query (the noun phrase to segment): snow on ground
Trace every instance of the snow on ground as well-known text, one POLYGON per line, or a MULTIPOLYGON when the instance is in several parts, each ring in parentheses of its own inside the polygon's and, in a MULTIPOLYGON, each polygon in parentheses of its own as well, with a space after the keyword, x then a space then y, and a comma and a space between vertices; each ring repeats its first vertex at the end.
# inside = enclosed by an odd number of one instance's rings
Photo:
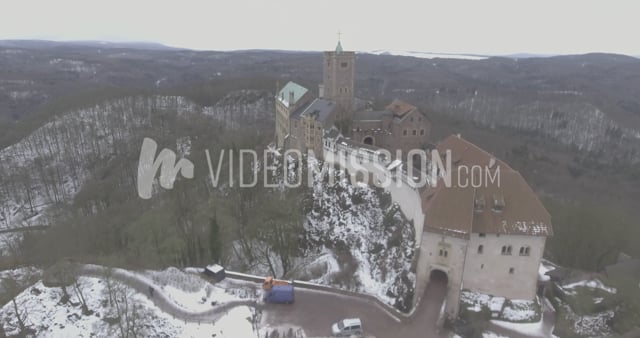
POLYGON ((468 310, 475 312, 480 312, 483 308, 487 308, 490 312, 495 313, 499 313, 502 309, 505 302, 505 297, 496 297, 468 290, 463 290, 461 294, 461 303, 466 306, 468 310))
POLYGON ((179 115, 188 112, 197 112, 196 106, 184 97, 155 96, 151 97, 127 97, 103 102, 94 106, 71 111, 52 120, 15 144, 0 150, 0 204, 0 229, 12 228, 22 226, 47 224, 45 212, 50 205, 70 200, 78 193, 90 170, 91 165, 102 160, 110 160, 112 155, 119 149, 129 144, 140 129, 148 125, 152 114, 157 110, 177 111, 179 115))
POLYGON ((299 327, 295 326, 287 325, 282 325, 273 327, 269 325, 264 325, 266 326, 261 327, 259 331, 259 337, 276 337, 299 338, 305 338, 307 337, 303 329, 299 327))
POLYGON ((539 281, 541 281, 545 282, 550 280, 550 277, 546 275, 547 272, 555 270, 555 267, 549 264, 546 264, 543 260, 540 264, 538 272, 539 281))
POLYGON ((469 311, 476 312, 480 312, 484 309, 488 310, 491 314, 491 318, 499 319, 504 321, 513 322, 531 322, 539 319, 541 313, 539 300, 534 301, 520 300, 508 300, 503 297, 496 297, 464 289, 461 293, 461 305, 469 311))
POLYGON ((563 314, 570 323, 573 323, 573 332, 582 337, 599 337, 610 336, 612 332, 609 324, 615 315, 615 310, 608 310, 592 314, 580 315, 576 314, 569 305, 556 298, 556 301, 559 303, 563 310, 563 314))
MULTIPOLYGON (((62 294, 61 287, 45 287, 41 281, 30 287, 16 297, 19 310, 25 317, 24 321, 28 328, 32 329, 38 337, 103 337, 119 335, 119 327, 115 307, 109 303, 109 294, 104 280, 96 278, 80 277, 79 282, 91 314, 83 315, 78 297, 69 287, 70 301, 64 304, 60 302, 62 294)), ((232 309, 214 323, 187 323, 161 311, 145 296, 123 285, 116 283, 120 291, 129 295, 127 302, 130 309, 136 308, 136 314, 142 317, 138 320, 140 332, 139 336, 168 337, 257 337, 252 324, 253 310, 243 305, 232 309)), ((3 325, 8 336, 18 334, 19 329, 12 302, 4 305, 0 310, 3 325)))
MULTIPOLYGON (((411 263, 414 252, 414 241, 413 226, 405 220, 397 206, 392 204, 390 196, 365 184, 351 184, 348 179, 338 177, 333 185, 329 184, 328 176, 314 172, 313 205, 304 224, 306 232, 305 237, 310 248, 306 255, 318 258, 308 265, 307 272, 311 281, 374 295, 383 301, 402 310, 408 310, 411 306, 410 302, 415 284, 415 275, 411 270, 411 263)), ((330 172, 329 175, 339 175, 341 172, 330 172)))
POLYGON ((492 296, 471 291, 467 290, 463 290, 461 293, 460 300, 463 305, 470 311, 475 312, 480 312, 484 306, 488 307, 488 304, 492 297, 492 296))
POLYGON ((531 319, 536 318, 539 312, 536 311, 538 307, 536 302, 532 301, 520 300, 509 300, 502 311, 501 318, 507 321, 516 322, 520 322, 531 321, 531 319))
POLYGON ((483 332, 482 335, 483 338, 509 338, 509 337, 496 334, 496 333, 489 331, 485 332, 483 332))
POLYGON ((148 270, 138 275, 147 278, 153 284, 155 289, 165 293, 175 304, 190 311, 199 312, 210 310, 213 306, 239 300, 242 298, 252 298, 259 299, 254 290, 248 289, 241 295, 245 297, 238 297, 239 291, 233 294, 228 291, 236 289, 234 288, 226 289, 208 282, 198 275, 187 273, 173 267, 160 271, 156 271, 148 270))
POLYGON ((506 321, 496 320, 491 320, 491 323, 499 327, 521 333, 525 335, 539 337, 544 337, 546 334, 542 316, 540 316, 540 320, 536 322, 530 323, 515 323, 506 321))
POLYGON ((42 270, 38 268, 30 266, 25 267, 21 267, 13 269, 0 271, 0 280, 3 280, 7 278, 10 278, 19 282, 22 281, 28 281, 36 277, 40 278, 42 274, 42 270))
POLYGON ((593 279, 589 280, 585 280, 565 285, 561 286, 567 294, 575 294, 575 289, 579 287, 585 287, 593 290, 598 289, 605 291, 612 294, 617 294, 617 289, 610 287, 608 287, 598 279, 593 279))
MULTIPOLYGON (((121 269, 113 269, 113 273, 117 273, 126 278, 139 281, 154 288, 154 297, 160 296, 170 301, 185 312, 189 312, 195 315, 207 310, 211 310, 215 305, 220 305, 234 301, 249 300, 256 300, 260 299, 260 294, 253 288, 248 285, 243 286, 234 284, 233 287, 229 287, 225 288, 225 281, 212 285, 197 275, 190 273, 184 272, 176 268, 171 267, 163 271, 157 271, 147 270, 140 272, 121 269)), ((97 271, 102 271, 102 267, 94 265, 87 265, 84 267, 97 271)))

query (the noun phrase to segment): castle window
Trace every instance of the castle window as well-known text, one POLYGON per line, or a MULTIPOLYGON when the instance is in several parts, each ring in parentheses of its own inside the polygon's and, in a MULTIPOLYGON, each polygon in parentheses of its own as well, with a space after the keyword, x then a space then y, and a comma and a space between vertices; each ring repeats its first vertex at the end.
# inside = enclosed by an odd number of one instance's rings
POLYGON ((484 268, 484 264, 481 264, 480 268, 483 269, 484 268))
POLYGON ((478 248, 477 252, 479 253, 477 254, 482 254, 483 252, 483 245, 479 245, 478 248))
POLYGON ((509 270, 509 274, 514 274, 515 270, 512 266, 509 270))
POLYGON ((417 130, 414 129, 412 132, 412 135, 415 136, 417 135, 417 130))
POLYGON ((403 130, 403 136, 407 136, 408 132, 407 130, 403 130))
POLYGON ((446 250, 440 249, 439 254, 439 256, 443 257, 447 257, 448 255, 448 251, 446 250))
POLYGON ((341 65, 342 68, 344 68, 348 67, 348 63, 346 62, 342 62, 341 65))
POLYGON ((529 256, 530 252, 530 247, 521 247, 520 250, 520 256, 529 256))
POLYGON ((510 246, 503 246, 501 251, 502 255, 511 255, 512 251, 512 247, 510 246))
POLYGON ((484 233, 479 233, 479 237, 486 237, 486 234, 484 233))
POLYGON ((420 130, 420 135, 424 135, 425 134, 425 130, 423 129, 420 130))
MULTIPOLYGON (((484 210, 485 206, 485 204, 484 195, 480 195, 474 199, 474 211, 477 212, 481 212, 484 210)), ((484 237, 484 234, 481 234, 481 237, 484 237)))
POLYGON ((493 206, 493 211, 496 212, 502 212, 505 207, 505 200, 503 195, 499 194, 500 195, 494 195, 493 198, 494 205, 493 206))

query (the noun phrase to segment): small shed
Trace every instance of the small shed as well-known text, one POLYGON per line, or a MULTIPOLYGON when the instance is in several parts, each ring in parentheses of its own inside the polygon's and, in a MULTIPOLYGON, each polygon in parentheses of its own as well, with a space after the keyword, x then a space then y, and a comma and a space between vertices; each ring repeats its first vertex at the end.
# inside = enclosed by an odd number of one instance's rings
POLYGON ((221 281, 221 280, 225 279, 226 275, 225 270, 222 266, 217 264, 212 264, 214 265, 210 265, 206 266, 204 273, 208 276, 212 278, 217 281, 221 281))

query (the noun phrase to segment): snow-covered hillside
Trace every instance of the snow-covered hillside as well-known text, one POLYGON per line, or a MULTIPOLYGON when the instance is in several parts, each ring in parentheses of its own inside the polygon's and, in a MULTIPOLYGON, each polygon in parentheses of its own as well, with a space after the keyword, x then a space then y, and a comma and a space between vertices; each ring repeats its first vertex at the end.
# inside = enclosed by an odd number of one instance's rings
POLYGON ((328 176, 321 177, 317 172, 314 178, 312 211, 308 214, 305 224, 308 255, 319 257, 308 265, 304 277, 315 282, 336 286, 350 290, 374 295, 383 301, 404 311, 410 310, 415 284, 415 275, 411 268, 415 243, 412 225, 404 218, 397 205, 391 203, 391 197, 381 189, 377 189, 365 184, 352 185, 346 178, 339 179, 332 185, 328 184, 328 176))
POLYGON ((93 168, 101 161, 109 161, 122 152, 140 129, 149 126, 151 115, 166 111, 181 113, 197 112, 197 106, 182 97, 152 96, 154 97, 129 97, 105 102, 86 109, 82 109, 64 114, 43 126, 19 142, 0 151, 0 175, 2 186, 0 190, 0 228, 8 228, 38 224, 48 224, 41 217, 48 206, 66 202, 78 192, 93 168))
MULTIPOLYGON (((82 188, 87 179, 97 175, 104 164, 132 157, 130 173, 135 173, 135 163, 136 153, 142 138, 150 127, 153 119, 163 119, 165 115, 181 117, 188 120, 193 115, 208 116, 213 120, 230 127, 236 126, 242 121, 256 122, 273 119, 273 106, 270 96, 266 92, 254 91, 239 91, 230 93, 212 107, 201 107, 182 96, 147 96, 125 97, 103 102, 90 107, 71 111, 61 114, 17 143, 0 151, 0 230, 26 226, 51 224, 46 211, 50 206, 69 202, 82 188)), ((0 234, 0 255, 4 255, 11 251, 14 244, 21 239, 21 234, 0 234)), ((185 142, 183 138, 176 140, 178 151, 185 142)))
POLYGON ((275 113, 273 96, 269 93, 265 91, 251 90, 240 90, 227 95, 213 106, 209 107, 205 107, 203 111, 205 115, 210 116, 215 120, 221 122, 228 128, 237 129, 241 126, 253 126, 257 123, 271 123, 274 119, 275 113))
MULTIPOLYGON (((246 306, 236 306, 221 314, 215 321, 184 320, 173 317, 170 313, 164 312, 151 301, 149 295, 145 295, 118 281, 112 280, 108 283, 105 278, 79 277, 78 282, 90 313, 83 313, 79 296, 69 288, 70 300, 64 301, 61 287, 46 287, 41 280, 26 289, 15 298, 15 304, 27 329, 40 337, 110 337, 122 335, 122 330, 129 331, 129 337, 134 331, 137 336, 172 337, 257 337, 255 326, 257 319, 254 308, 246 306)), ((199 312, 204 304, 211 308, 211 302, 218 300, 222 302, 241 299, 228 293, 210 292, 206 298, 199 292, 206 290, 207 283, 196 283, 196 291, 191 283, 185 283, 182 287, 154 285, 157 289, 156 298, 163 292, 169 295, 171 299, 181 300, 186 311, 199 312), (194 303, 188 299, 198 299, 202 296, 202 304, 194 303)), ((21 331, 13 302, 9 302, 0 309, 3 327, 7 335, 16 335, 21 331)), ((192 282, 200 277, 186 274, 176 269, 144 273, 160 284, 180 280, 188 280, 192 282)))

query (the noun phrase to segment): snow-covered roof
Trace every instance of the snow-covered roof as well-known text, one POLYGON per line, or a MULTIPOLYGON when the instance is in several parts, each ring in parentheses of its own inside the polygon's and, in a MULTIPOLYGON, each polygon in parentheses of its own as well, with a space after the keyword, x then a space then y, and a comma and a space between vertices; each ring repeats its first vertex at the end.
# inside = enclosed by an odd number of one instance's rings
POLYGON ((212 264, 214 265, 209 265, 205 268, 208 270, 214 273, 218 273, 224 270, 225 269, 221 266, 217 264, 212 264))

